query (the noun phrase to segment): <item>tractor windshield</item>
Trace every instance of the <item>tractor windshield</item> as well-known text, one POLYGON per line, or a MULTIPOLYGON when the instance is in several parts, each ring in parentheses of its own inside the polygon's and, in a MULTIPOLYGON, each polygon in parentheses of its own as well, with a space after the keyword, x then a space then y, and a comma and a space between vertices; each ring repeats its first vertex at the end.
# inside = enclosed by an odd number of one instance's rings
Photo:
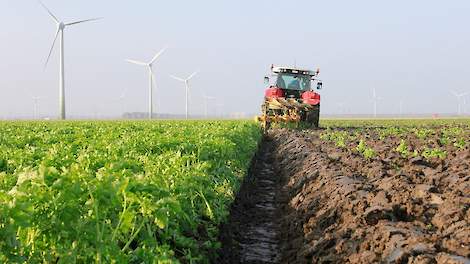
POLYGON ((306 90, 310 90, 310 86, 311 82, 310 76, 306 75, 300 75, 281 73, 283 74, 278 74, 276 84, 276 86, 283 89, 294 90, 300 90, 304 91, 306 90))

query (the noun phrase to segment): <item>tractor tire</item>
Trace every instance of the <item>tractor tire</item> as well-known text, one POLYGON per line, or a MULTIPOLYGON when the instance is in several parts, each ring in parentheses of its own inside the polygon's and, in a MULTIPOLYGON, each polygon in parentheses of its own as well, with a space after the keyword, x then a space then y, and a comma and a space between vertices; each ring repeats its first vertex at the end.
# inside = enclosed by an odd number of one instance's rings
POLYGON ((320 127, 319 126, 320 112, 320 106, 318 105, 311 110, 306 113, 306 118, 307 123, 311 125, 311 127, 316 128, 320 127))

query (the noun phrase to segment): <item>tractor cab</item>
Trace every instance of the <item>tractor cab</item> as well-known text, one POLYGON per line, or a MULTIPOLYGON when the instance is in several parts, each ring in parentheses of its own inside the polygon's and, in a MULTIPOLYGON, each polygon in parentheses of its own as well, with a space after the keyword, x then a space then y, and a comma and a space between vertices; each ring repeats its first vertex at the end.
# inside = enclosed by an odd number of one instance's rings
MULTIPOLYGON (((266 84, 274 88, 281 89, 287 98, 300 98, 303 92, 314 90, 312 88, 312 83, 319 74, 319 70, 315 71, 305 70, 296 68, 286 67, 272 67, 271 69, 273 78, 273 82, 271 82, 269 77, 266 77, 265 80, 266 84)), ((322 83, 321 81, 317 81, 317 89, 321 89, 322 83)))

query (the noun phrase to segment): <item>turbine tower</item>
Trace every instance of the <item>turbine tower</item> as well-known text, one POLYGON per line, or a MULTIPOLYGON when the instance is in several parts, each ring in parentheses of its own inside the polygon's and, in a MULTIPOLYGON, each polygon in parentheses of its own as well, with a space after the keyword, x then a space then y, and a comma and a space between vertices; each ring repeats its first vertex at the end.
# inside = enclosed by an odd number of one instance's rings
POLYGON ((223 109, 225 105, 222 103, 217 103, 216 106, 216 115, 220 116, 222 119, 224 116, 224 114, 223 109))
POLYGON ((39 100, 40 100, 44 97, 35 96, 33 97, 32 98, 32 99, 34 103, 34 119, 38 119, 38 115, 39 111, 38 112, 39 106, 39 100))
POLYGON ((196 72, 195 72, 189 76, 189 77, 185 79, 172 75, 169 76, 173 78, 174 79, 185 83, 185 92, 186 96, 185 103, 185 118, 188 119, 189 117, 189 91, 190 87, 189 86, 189 81, 198 73, 196 72))
POLYGON ((163 53, 168 48, 164 48, 156 54, 151 61, 147 63, 139 61, 133 60, 126 60, 127 62, 132 63, 134 64, 148 67, 149 77, 149 95, 148 118, 152 120, 153 108, 153 88, 155 80, 155 77, 153 71, 153 65, 157 60, 163 53))
POLYGON ((78 24, 98 20, 102 18, 96 18, 83 20, 67 23, 60 21, 40 0, 39 2, 42 6, 47 12, 51 18, 56 24, 57 28, 53 42, 46 61, 45 66, 46 67, 50 58, 56 42, 58 37, 60 36, 60 69, 59 74, 60 72, 59 87, 59 110, 60 114, 59 118, 63 120, 66 118, 65 95, 65 85, 64 52, 64 30, 66 27, 78 24))
POLYGON ((125 101, 128 89, 127 88, 122 91, 123 92, 119 95, 120 96, 112 101, 114 101, 119 103, 119 105, 121 113, 121 117, 123 117, 125 112, 125 101))
POLYGON ((216 100, 216 98, 211 96, 203 95, 204 101, 204 115, 207 120, 208 116, 208 106, 209 100, 216 100))
POLYGON ((372 94, 373 94, 372 98, 374 109, 374 118, 378 117, 377 116, 377 105, 378 101, 382 100, 382 98, 377 96, 375 87, 373 87, 372 90, 372 94))
POLYGON ((466 99, 465 97, 470 94, 470 92, 460 93, 458 93, 454 91, 450 92, 457 98, 458 102, 458 115, 460 115, 462 114, 462 110, 461 99, 463 102, 464 107, 464 111, 465 113, 466 99))
POLYGON ((34 115, 33 118, 35 119, 39 118, 38 117, 39 101, 42 99, 46 98, 41 96, 36 96, 27 89, 24 89, 24 90, 28 96, 32 99, 33 103, 34 115))

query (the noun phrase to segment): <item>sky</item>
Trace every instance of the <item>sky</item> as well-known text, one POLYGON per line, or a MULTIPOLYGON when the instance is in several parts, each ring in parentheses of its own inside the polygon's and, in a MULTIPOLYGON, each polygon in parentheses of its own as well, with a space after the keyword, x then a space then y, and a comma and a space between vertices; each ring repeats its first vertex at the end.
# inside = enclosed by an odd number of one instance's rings
MULTIPOLYGON (((258 113, 265 89, 263 77, 269 74, 270 64, 302 67, 312 69, 320 68, 323 84, 321 105, 323 114, 349 113, 354 114, 369 114, 373 113, 372 90, 374 86, 380 99, 378 114, 398 114, 401 100, 403 112, 416 114, 439 113, 457 113, 458 100, 450 92, 470 92, 470 28, 470 1, 399 0, 393 1, 358 0, 354 1, 268 0, 201 0, 197 1, 121 0, 42 0, 52 12, 64 22, 99 17, 104 19, 65 28, 65 41, 66 103, 68 116, 117 116, 124 112, 146 112, 148 99, 148 77, 146 68, 128 63, 124 59, 149 60, 163 47, 169 47, 154 66, 157 85, 154 98, 157 113, 184 114, 184 84, 169 78, 171 74, 184 77, 197 70, 199 74, 191 81, 190 114, 204 113, 204 95, 216 97, 207 104, 210 114, 246 113, 253 114, 258 113)), ((36 0, 0 0, 0 118, 25 118, 33 116, 34 110, 33 96, 39 96, 38 112, 41 117, 58 116, 59 66, 58 45, 54 49, 49 65, 44 66, 56 29, 55 24, 36 0)), ((470 113, 470 95, 468 103, 466 111, 470 113)))

